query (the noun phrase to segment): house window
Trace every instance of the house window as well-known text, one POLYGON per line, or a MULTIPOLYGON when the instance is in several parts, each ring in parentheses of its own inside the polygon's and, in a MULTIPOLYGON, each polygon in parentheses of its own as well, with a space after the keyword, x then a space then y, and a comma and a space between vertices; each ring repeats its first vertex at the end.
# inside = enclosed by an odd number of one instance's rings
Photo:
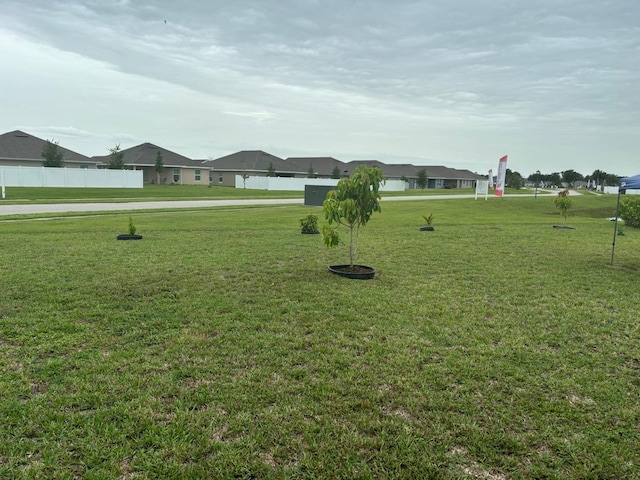
POLYGON ((176 184, 177 183, 180 181, 180 169, 178 168, 174 168, 173 171, 173 180, 176 184))
POLYGON ((219 183, 223 183, 223 177, 221 173, 219 176, 219 183))
POLYGON ((201 173, 200 169, 195 169, 195 179, 196 181, 200 181, 201 179, 201 173))
POLYGON ((80 164, 80 168, 83 169, 87 169, 89 168, 88 164, 80 164))

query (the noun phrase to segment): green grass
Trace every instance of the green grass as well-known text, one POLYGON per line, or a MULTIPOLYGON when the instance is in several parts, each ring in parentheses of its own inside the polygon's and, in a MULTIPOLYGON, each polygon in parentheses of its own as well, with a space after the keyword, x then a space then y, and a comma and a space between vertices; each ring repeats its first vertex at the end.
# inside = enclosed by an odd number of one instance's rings
MULTIPOLYGON (((476 190, 473 188, 445 189, 441 188, 439 189, 410 189, 400 192, 395 192, 391 191, 385 192, 381 192, 383 197, 388 196, 431 196, 435 195, 439 196, 444 195, 475 195, 476 190)), ((518 189, 512 188, 505 188, 505 195, 533 195, 535 191, 534 189, 522 188, 518 189)), ((494 191, 490 189, 489 194, 490 198, 494 196, 494 191)), ((540 190, 539 192, 541 195, 550 191, 548 190, 544 191, 540 190)))
MULTIPOLYGON (((220 200, 238 198, 304 198, 304 192, 296 191, 274 191, 243 189, 220 186, 174 185, 144 185, 142 189, 128 188, 55 188, 18 187, 6 187, 6 198, 0 200, 0 204, 47 203, 116 202, 174 200, 220 200)), ((466 194, 471 195, 475 194, 475 189, 413 189, 402 192, 383 192, 383 196, 390 196, 455 195, 466 194)), ((506 194, 531 193, 528 189, 507 189, 506 194)))
POLYGON ((126 232, 129 214, 0 223, 0 478, 349 478, 570 478, 637 478, 640 413, 640 353, 637 296, 640 271, 640 230, 628 229, 617 241, 615 267, 609 267, 612 224, 601 217, 613 215, 615 197, 575 196, 568 223, 576 230, 552 229, 562 222, 550 198, 507 198, 503 200, 432 200, 388 202, 362 231, 359 262, 376 267, 379 276, 371 281, 346 280, 327 273, 326 265, 346 262, 348 248, 325 249, 319 236, 299 235, 299 219, 315 209, 294 206, 245 209, 205 209, 195 212, 141 212, 132 216, 143 241, 115 241, 116 234, 126 232), (418 232, 423 212, 434 212, 436 232, 418 232))
POLYGON ((54 188, 6 187, 6 199, 0 200, 0 204, 41 203, 107 202, 153 201, 164 200, 212 200, 242 198, 302 198, 305 193, 293 191, 273 191, 242 189, 220 186, 174 185, 145 185, 142 189, 132 188, 54 188))

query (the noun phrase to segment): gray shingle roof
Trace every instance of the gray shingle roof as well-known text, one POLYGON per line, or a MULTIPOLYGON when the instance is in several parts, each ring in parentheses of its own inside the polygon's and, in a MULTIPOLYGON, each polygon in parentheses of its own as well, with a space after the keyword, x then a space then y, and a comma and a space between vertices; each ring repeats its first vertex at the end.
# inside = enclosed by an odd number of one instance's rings
POLYGON ((417 171, 421 170, 421 169, 425 167, 428 178, 435 179, 460 180, 474 180, 478 177, 476 175, 468 171, 459 170, 443 166, 426 166, 424 167, 417 167, 417 171))
MULTIPOLYGON (((459 180, 480 179, 485 177, 467 170, 440 166, 418 166, 410 164, 386 164, 377 160, 354 160, 346 163, 331 157, 290 157, 285 160, 261 150, 245 150, 212 160, 194 160, 150 143, 145 143, 123 150, 125 164, 134 166, 154 166, 158 150, 162 153, 164 167, 210 167, 217 170, 256 172, 267 172, 271 163, 277 172, 291 174, 306 175, 310 167, 321 176, 330 176, 337 165, 343 175, 349 174, 360 165, 375 166, 381 168, 386 178, 416 178, 419 170, 425 168, 429 178, 436 179, 459 180)), ((41 164, 42 160, 41 153, 47 141, 17 130, 0 135, 0 159, 21 160, 41 164)), ((58 147, 64 152, 64 162, 83 163, 108 163, 110 155, 88 157, 62 147, 58 147)))
POLYGON ((399 179, 403 176, 409 178, 417 176, 417 170, 420 168, 410 164, 386 164, 377 160, 354 160, 347 163, 348 172, 350 173, 356 168, 361 165, 365 165, 369 167, 378 167, 382 170, 383 174, 386 178, 395 178, 399 179))
POLYGON ((303 173, 308 173, 309 168, 313 168, 313 171, 319 175, 324 176, 331 176, 335 168, 338 167, 342 176, 347 168, 346 163, 331 157, 288 157, 285 161, 290 163, 292 168, 303 173))
MULTIPOLYGON (((43 160, 41 155, 47 141, 21 131, 17 130, 0 135, 0 158, 5 159, 31 161, 41 164, 43 160)), ((59 150, 63 152, 63 162, 82 163, 97 163, 97 162, 83 155, 58 145, 59 150)))
MULTIPOLYGON (((161 151, 163 167, 177 167, 182 166, 195 167, 202 166, 202 162, 191 159, 166 149, 150 143, 145 143, 120 151, 124 154, 123 159, 125 165, 146 166, 154 166, 156 161, 157 151, 161 151)), ((96 156, 91 158, 102 163, 108 163, 110 159, 110 155, 96 156)))
POLYGON ((462 176, 459 178, 468 179, 474 179, 478 180, 482 179, 486 179, 486 176, 481 175, 477 173, 471 172, 470 170, 464 169, 454 169, 462 176))
POLYGON ((205 162, 205 165, 211 165, 212 169, 219 170, 257 172, 267 172, 271 163, 277 172, 299 173, 299 170, 292 170, 292 165, 284 160, 261 150, 245 150, 209 161, 205 162))

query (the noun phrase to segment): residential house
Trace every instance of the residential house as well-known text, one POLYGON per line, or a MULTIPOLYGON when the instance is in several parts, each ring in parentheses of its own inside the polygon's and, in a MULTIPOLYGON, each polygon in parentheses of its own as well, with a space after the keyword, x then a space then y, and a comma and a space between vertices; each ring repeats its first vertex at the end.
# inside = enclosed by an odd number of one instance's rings
MULTIPOLYGON (((17 166, 38 167, 42 166, 43 160, 42 153, 47 143, 47 141, 19 130, 0 134, 0 166, 17 166)), ((95 169, 100 162, 78 153, 58 145, 58 149, 63 153, 63 166, 67 168, 88 168, 95 169)))
MULTIPOLYGON (((354 160, 346 163, 332 157, 290 157, 285 160, 261 150, 245 150, 212 160, 194 160, 150 143, 144 143, 121 151, 126 168, 143 171, 144 183, 211 185, 235 186, 235 175, 292 177, 305 178, 311 175, 322 178, 332 178, 337 169, 342 177, 346 177, 360 165, 379 166, 387 179, 405 180, 410 188, 417 188, 416 181, 420 170, 425 168, 428 179, 428 188, 473 188, 478 180, 484 177, 466 170, 461 170, 440 166, 417 166, 409 164, 386 164, 376 160, 354 160), (162 171, 156 173, 156 162, 159 152, 162 158, 162 171)), ((41 166, 43 159, 41 155, 46 141, 17 130, 0 135, 0 165, 41 166)), ((68 167, 85 168, 105 168, 110 160, 110 155, 96 156, 90 158, 59 146, 63 154, 64 165, 68 167)))
POLYGON ((382 170, 384 178, 391 180, 403 180, 408 184, 408 188, 416 188, 417 172, 420 168, 410 164, 386 164, 377 160, 354 160, 347 163, 347 170, 349 174, 356 168, 361 165, 365 165, 368 167, 378 167, 382 170))
POLYGON ((465 169, 450 169, 457 173, 457 177, 450 179, 456 181, 456 186, 452 188, 476 188, 477 182, 479 180, 484 180, 488 179, 484 176, 470 171, 465 169))
POLYGON ((285 161, 290 163, 292 170, 298 170, 306 176, 311 176, 319 178, 340 178, 348 175, 348 169, 346 163, 331 157, 288 157, 285 161), (338 176, 333 176, 335 172, 338 176))
POLYGON ((303 178, 307 173, 302 171, 297 166, 278 157, 265 152, 261 150, 245 150, 212 160, 202 162, 211 171, 212 181, 212 185, 235 186, 235 175, 265 176, 294 177, 303 178))
MULTIPOLYGON (((121 151, 126 169, 143 170, 143 183, 148 184, 176 184, 199 185, 208 185, 210 181, 209 176, 209 168, 201 161, 194 160, 148 142, 121 151), (160 172, 156 172, 156 164, 159 153, 161 157, 163 166, 160 172)), ((110 160, 110 155, 91 157, 99 161, 106 166, 110 160)))
POLYGON ((425 169, 426 171, 428 182, 427 188, 432 189, 440 189, 445 188, 449 189, 470 188, 474 188, 478 179, 483 179, 484 177, 466 170, 459 170, 442 166, 426 166, 424 167, 416 167, 418 171, 425 169))

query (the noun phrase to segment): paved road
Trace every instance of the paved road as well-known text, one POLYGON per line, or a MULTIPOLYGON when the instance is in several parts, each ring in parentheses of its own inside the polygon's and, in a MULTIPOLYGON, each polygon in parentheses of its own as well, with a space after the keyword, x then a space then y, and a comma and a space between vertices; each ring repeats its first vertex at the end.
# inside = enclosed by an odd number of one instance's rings
MULTIPOLYGON (((291 199, 240 199, 216 200, 168 201, 136 202, 114 203, 116 202, 100 203, 45 204, 29 204, 1 205, 0 199, 0 215, 8 215, 52 213, 95 212, 163 209, 185 208, 189 209, 204 207, 236 206, 251 205, 273 205, 294 204, 303 205, 304 200, 299 198, 291 199)), ((397 196, 383 197, 382 201, 402 201, 473 198, 476 196, 472 195, 436 195, 414 196, 397 196)), ((512 197, 532 196, 535 194, 519 194, 512 197)), ((554 195, 558 193, 543 193, 539 192, 538 195, 554 195)), ((490 194, 488 198, 498 198, 490 194)))

